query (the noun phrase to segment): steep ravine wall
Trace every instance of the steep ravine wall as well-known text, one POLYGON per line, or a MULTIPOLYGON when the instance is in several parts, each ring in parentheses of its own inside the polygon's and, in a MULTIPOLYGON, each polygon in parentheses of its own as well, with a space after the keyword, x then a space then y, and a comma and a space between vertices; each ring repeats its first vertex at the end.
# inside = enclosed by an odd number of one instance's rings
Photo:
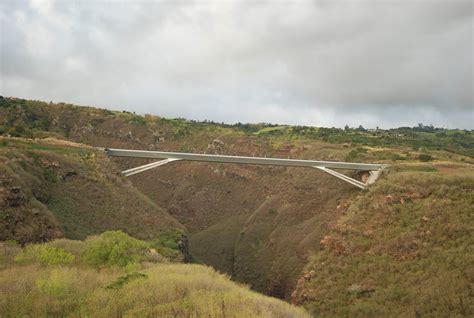
POLYGON ((156 202, 161 202, 161 206, 188 228, 190 239, 190 251, 196 259, 230 275, 234 280, 248 284, 257 290, 276 297, 289 298, 304 267, 313 253, 319 249, 319 243, 332 224, 345 209, 351 199, 358 194, 358 190, 331 177, 314 170, 294 168, 263 167, 181 162, 150 171, 140 176, 131 177, 132 183, 156 202))

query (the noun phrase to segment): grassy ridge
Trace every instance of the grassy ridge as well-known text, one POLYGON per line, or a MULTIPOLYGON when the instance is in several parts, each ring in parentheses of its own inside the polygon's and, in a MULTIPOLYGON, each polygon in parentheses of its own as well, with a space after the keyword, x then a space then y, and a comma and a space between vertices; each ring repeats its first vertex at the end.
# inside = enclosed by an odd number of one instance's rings
POLYGON ((38 317, 65 316, 81 316, 100 317, 127 316, 144 317, 148 316, 165 317, 310 317, 304 311, 281 301, 255 293, 246 288, 237 285, 224 276, 207 267, 200 265, 166 265, 143 266, 139 272, 147 278, 140 278, 130 282, 120 289, 109 289, 103 288, 121 277, 126 277, 126 272, 119 270, 103 270, 99 272, 93 269, 62 266, 54 268, 31 265, 12 268, 0 271, 0 308, 3 317, 31 316, 38 317), (16 277, 23 277, 20 285, 16 277))
POLYGON ((231 282, 227 277, 206 266, 196 265, 172 264, 162 257, 146 254, 146 243, 116 232, 110 232, 84 242, 61 240, 46 244, 29 246, 22 250, 12 244, 4 243, 0 245, 0 314, 4 317, 30 316, 34 317, 69 316, 119 317, 126 316, 185 317, 309 317, 304 311, 281 301, 257 294, 244 287, 231 282), (112 238, 115 244, 108 244, 112 238))

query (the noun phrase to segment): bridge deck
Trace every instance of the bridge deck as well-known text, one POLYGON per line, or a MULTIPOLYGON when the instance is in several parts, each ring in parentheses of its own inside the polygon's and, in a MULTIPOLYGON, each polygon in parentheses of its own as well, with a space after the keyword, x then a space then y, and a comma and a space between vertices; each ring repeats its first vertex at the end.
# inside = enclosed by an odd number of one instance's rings
POLYGON ((303 167, 322 167, 334 169, 344 169, 370 171, 376 171, 384 168, 384 165, 380 164, 355 163, 347 162, 323 161, 310 160, 292 159, 272 158, 237 156, 219 155, 184 153, 173 152, 151 151, 139 150, 117 149, 109 148, 105 150, 108 155, 112 156, 157 159, 176 159, 194 161, 216 162, 240 164, 271 165, 303 167))

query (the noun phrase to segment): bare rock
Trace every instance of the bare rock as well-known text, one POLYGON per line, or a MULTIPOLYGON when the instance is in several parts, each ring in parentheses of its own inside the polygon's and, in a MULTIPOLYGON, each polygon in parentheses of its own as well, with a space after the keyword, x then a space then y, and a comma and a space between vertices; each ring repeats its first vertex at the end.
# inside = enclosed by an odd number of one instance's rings
POLYGON ((213 153, 216 154, 222 154, 224 153, 225 145, 222 141, 218 139, 214 139, 208 146, 207 149, 208 151, 213 153))

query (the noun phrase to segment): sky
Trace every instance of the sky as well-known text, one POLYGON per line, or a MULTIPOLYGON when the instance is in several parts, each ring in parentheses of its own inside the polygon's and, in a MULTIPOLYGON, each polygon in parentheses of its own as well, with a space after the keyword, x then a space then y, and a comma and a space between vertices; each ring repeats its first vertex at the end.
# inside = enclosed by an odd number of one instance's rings
POLYGON ((264 122, 332 127, 357 126, 386 128, 430 124, 440 127, 474 129, 473 70, 474 1, 397 0, 355 0, 201 1, 143 1, 0 0, 0 95, 56 102, 63 102, 172 117, 232 123, 241 122, 264 122))

